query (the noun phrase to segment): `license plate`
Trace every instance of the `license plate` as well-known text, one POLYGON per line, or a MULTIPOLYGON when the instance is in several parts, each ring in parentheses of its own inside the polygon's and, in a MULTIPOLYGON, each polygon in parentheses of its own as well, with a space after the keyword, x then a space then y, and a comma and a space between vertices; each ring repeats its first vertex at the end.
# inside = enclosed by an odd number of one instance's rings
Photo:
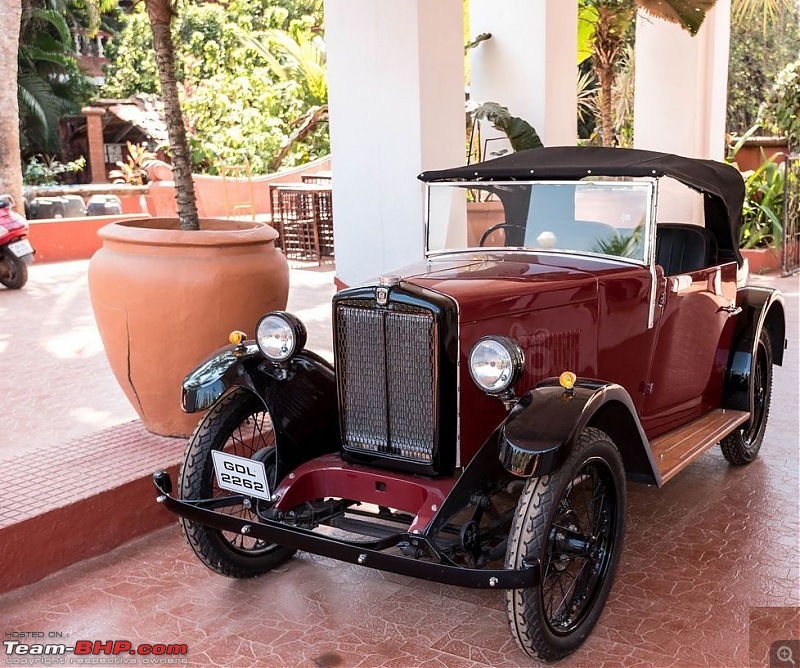
POLYGON ((269 500, 270 492, 266 477, 265 465, 261 462, 215 450, 212 454, 217 483, 220 488, 250 496, 269 500))
POLYGON ((21 257, 33 253, 33 249, 28 239, 23 239, 18 241, 8 244, 8 249, 17 257, 21 257))

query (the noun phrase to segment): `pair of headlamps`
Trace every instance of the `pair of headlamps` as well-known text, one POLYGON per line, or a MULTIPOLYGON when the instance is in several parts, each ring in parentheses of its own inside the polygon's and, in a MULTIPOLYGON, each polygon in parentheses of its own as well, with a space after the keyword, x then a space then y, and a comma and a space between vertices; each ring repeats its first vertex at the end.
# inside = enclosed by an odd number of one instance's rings
MULTIPOLYGON (((521 374, 524 366, 524 355, 518 344, 512 338, 500 336, 486 336, 477 341, 469 354, 469 372, 474 382, 485 392, 492 395, 502 395, 510 390, 521 374)), ((286 362, 304 348, 307 338, 307 333, 304 325, 298 318, 286 312, 272 312, 259 319, 256 330, 256 342, 259 349, 266 358, 275 363, 286 362)))

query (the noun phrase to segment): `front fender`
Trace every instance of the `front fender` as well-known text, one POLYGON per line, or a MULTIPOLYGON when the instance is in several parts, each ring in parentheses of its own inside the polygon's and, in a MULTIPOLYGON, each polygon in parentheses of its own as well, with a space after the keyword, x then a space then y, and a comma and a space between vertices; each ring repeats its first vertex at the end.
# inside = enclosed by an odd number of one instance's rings
POLYGON ((500 432, 499 457, 502 464, 509 472, 522 477, 538 477, 552 472, 564 463, 581 433, 589 426, 596 427, 606 432, 615 443, 622 457, 628 479, 635 481, 662 485, 662 480, 632 401, 626 390, 617 384, 591 379, 578 379, 572 392, 565 391, 554 378, 543 381, 520 400, 508 417, 500 432))
POLYGON ((341 446, 338 419, 336 382, 333 367, 324 359, 312 352, 303 350, 287 363, 280 367, 266 360, 255 345, 231 346, 222 349, 203 362, 185 378, 182 388, 182 401, 185 412, 205 410, 234 388, 244 388, 260 398, 269 413, 275 433, 280 459, 289 470, 310 458, 339 450, 341 446))

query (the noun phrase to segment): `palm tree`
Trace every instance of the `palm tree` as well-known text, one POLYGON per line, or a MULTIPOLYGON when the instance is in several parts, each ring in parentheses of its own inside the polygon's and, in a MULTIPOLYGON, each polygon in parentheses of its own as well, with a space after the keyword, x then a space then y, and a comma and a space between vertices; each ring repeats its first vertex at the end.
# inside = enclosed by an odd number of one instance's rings
POLYGON ((17 58, 22 11, 21 3, 17 0, 0 0, 0 37, 3 47, 0 51, 0 73, 5 84, 0 89, 0 192, 8 193, 15 199, 15 207, 19 212, 23 211, 22 188, 22 174, 20 156, 19 129, 19 111, 16 87, 7 83, 16 81, 18 65, 17 58))
MULTIPOLYGON (((590 54, 593 60, 593 69, 600 86, 599 100, 602 144, 606 146, 614 146, 614 133, 613 112, 614 102, 613 85, 616 67, 623 53, 626 34, 639 8, 660 19, 675 23, 694 36, 699 30, 707 13, 715 4, 717 0, 580 0, 579 15, 579 37, 591 44, 590 54)), ((752 3, 757 0, 744 0, 752 3)), ((759 0, 771 2, 775 0, 759 0)))
POLYGON ((78 110, 79 106, 72 98, 74 78, 83 80, 83 75, 79 73, 75 59, 73 43, 69 25, 60 11, 27 3, 23 9, 18 56, 17 88, 20 118, 21 148, 28 153, 46 152, 55 154, 60 149, 57 128, 58 119, 65 113, 78 110))
POLYGON ((184 230, 196 230, 200 229, 196 197, 192 175, 191 160, 184 122, 179 100, 175 66, 174 47, 171 32, 172 21, 176 13, 174 0, 145 0, 145 7, 154 37, 153 44, 159 76, 163 104, 170 145, 180 228, 184 230))
POLYGON ((250 35, 243 32, 239 34, 240 41, 258 53, 265 61, 278 80, 283 82, 294 81, 301 86, 307 108, 301 116, 293 120, 290 124, 294 130, 281 147, 272 161, 271 166, 272 170, 277 170, 296 142, 301 142, 313 132, 320 123, 328 120, 328 88, 326 74, 326 50, 323 38, 316 34, 302 34, 295 38, 289 32, 279 29, 266 30, 260 35, 250 35))

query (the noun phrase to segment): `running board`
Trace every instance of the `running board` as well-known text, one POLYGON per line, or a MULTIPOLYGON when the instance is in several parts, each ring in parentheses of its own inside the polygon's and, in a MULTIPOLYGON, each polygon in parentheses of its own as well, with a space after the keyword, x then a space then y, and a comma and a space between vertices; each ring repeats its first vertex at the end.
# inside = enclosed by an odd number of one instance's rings
POLYGON ((658 437, 650 442, 651 450, 662 477, 662 482, 666 482, 742 424, 749 419, 749 412, 721 409, 717 409, 686 425, 658 437))

